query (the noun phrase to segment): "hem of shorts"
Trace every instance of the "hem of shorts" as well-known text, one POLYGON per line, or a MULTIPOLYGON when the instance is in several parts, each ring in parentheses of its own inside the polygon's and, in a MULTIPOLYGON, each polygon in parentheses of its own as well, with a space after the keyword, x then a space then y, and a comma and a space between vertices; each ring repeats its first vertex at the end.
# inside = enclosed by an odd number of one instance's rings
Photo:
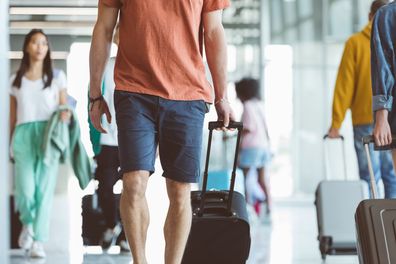
POLYGON ((250 165, 244 164, 239 164, 237 167, 240 169, 245 170, 243 169, 248 169, 248 170, 252 168, 260 169, 265 168, 269 165, 269 161, 266 161, 264 165, 262 164, 257 165, 257 164, 250 165))
POLYGON ((132 166, 125 169, 121 169, 120 172, 121 177, 123 177, 124 174, 127 173, 134 171, 148 171, 150 173, 150 177, 155 171, 155 168, 144 165, 145 166, 134 165, 136 166, 132 166))
POLYGON ((167 175, 175 175, 177 174, 167 173, 168 174, 163 173, 162 175, 164 178, 173 180, 178 182, 185 183, 198 183, 199 181, 199 176, 195 177, 176 177, 174 176, 170 177, 167 175))

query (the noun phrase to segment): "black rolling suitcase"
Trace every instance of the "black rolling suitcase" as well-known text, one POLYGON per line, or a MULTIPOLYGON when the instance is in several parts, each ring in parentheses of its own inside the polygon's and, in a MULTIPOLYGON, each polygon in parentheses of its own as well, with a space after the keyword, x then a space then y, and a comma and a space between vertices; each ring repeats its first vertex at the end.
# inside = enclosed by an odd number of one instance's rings
POLYGON ((396 199, 377 199, 377 188, 370 158, 368 145, 373 142, 373 137, 368 136, 363 138, 363 142, 368 160, 368 165, 370 173, 370 182, 371 192, 373 199, 364 200, 359 205, 356 211, 355 217, 357 234, 359 262, 362 264, 396 264, 396 199))
POLYGON ((103 234, 106 228, 105 220, 101 209, 98 204, 98 198, 96 192, 92 195, 87 195, 82 198, 82 232, 83 244, 86 246, 95 245, 99 245, 103 234))
POLYGON ((231 122, 229 127, 238 129, 238 134, 231 180, 230 190, 214 191, 207 191, 208 172, 208 168, 213 130, 222 126, 222 122, 209 122, 209 135, 207 152, 202 191, 192 191, 191 196, 193 215, 192 226, 182 263, 185 264, 239 264, 246 263, 249 255, 251 239, 250 238, 250 229, 244 196, 234 190, 239 143, 243 128, 242 123, 235 122, 231 122))
MULTIPOLYGON (((91 195, 87 195, 82 198, 82 230, 83 246, 95 246, 101 244, 102 236, 106 229, 106 224, 105 217, 101 208, 99 204, 98 198, 98 194, 96 192, 91 195)), ((116 198, 119 204, 121 195, 117 193, 116 198)), ((118 241, 115 240, 111 243, 113 244, 118 241)))

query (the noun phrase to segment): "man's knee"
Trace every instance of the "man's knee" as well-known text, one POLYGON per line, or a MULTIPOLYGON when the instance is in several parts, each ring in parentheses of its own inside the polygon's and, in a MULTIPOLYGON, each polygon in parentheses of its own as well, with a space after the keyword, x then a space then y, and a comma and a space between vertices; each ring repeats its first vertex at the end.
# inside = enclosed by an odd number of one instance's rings
POLYGON ((185 208, 186 206, 190 207, 190 199, 191 185, 190 183, 186 183, 178 182, 168 179, 167 180, 167 188, 169 200, 171 205, 176 206, 181 208, 185 208))
POLYGON ((131 202, 137 201, 143 199, 145 196, 146 189, 149 176, 149 172, 145 171, 132 171, 134 172, 129 172, 124 174, 123 177, 123 195, 126 195, 127 199, 131 202))

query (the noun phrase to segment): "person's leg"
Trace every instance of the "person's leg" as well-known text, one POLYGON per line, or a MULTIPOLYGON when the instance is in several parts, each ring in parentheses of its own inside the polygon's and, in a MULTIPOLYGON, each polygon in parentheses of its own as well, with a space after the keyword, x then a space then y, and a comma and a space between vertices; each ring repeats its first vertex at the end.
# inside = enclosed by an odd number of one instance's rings
MULTIPOLYGON (((364 146, 362 140, 363 137, 372 134, 372 125, 361 125, 353 127, 354 135, 354 145, 357 157, 358 162, 359 174, 360 178, 368 183, 370 191, 370 176, 368 168, 368 163, 366 154, 364 146)), ((371 143, 369 147, 371 161, 373 166, 374 174, 376 182, 380 179, 381 175, 379 164, 379 153, 373 149, 373 145, 371 143)), ((371 192, 370 195, 371 197, 371 192)))
POLYGON ((19 217, 22 224, 23 228, 18 241, 19 246, 24 249, 30 249, 33 239, 33 223, 36 216, 35 187, 34 175, 36 160, 34 147, 31 142, 33 138, 32 134, 34 131, 29 124, 25 124, 16 127, 14 134, 12 147, 13 149, 15 163, 14 166, 14 192, 16 208, 19 213, 19 217))
POLYGON ((109 248, 118 234, 117 230, 115 228, 118 222, 118 218, 119 202, 116 196, 113 192, 113 187, 119 178, 118 167, 119 167, 118 156, 118 147, 107 146, 103 145, 100 153, 97 157, 97 167, 95 173, 95 177, 99 182, 98 190, 98 194, 99 204, 103 212, 105 219, 106 225, 106 229, 104 233, 102 238, 101 245, 104 248, 109 248))
POLYGON ((202 144, 202 140, 203 122, 206 111, 206 107, 204 101, 177 101, 160 99, 160 106, 162 110, 160 114, 159 139, 159 150, 161 163, 164 171, 163 176, 167 178, 167 185, 170 204, 168 215, 164 230, 166 240, 165 255, 165 264, 180 264, 182 259, 190 229, 192 214, 190 204, 190 183, 198 182, 200 175, 202 144))
POLYGON ((380 160, 381 176, 383 181, 385 193, 385 198, 388 199, 392 198, 396 198, 396 177, 394 168, 393 164, 392 155, 390 151, 380 151, 380 160))
POLYGON ((189 183, 183 183, 174 181, 170 179, 166 179, 167 186, 167 190, 170 203, 164 228, 164 232, 166 244, 165 253, 165 264, 177 264, 181 263, 185 246, 186 245, 191 226, 192 216, 190 197, 191 188, 189 183))
POLYGON ((107 228, 113 229, 117 223, 117 215, 118 207, 116 197, 113 192, 113 187, 119 178, 118 173, 118 154, 117 147, 106 146, 102 146, 101 152, 98 156, 97 161, 97 167, 95 172, 95 176, 99 183, 98 190, 98 194, 99 204, 104 214, 107 228))
MULTIPOLYGON (((44 242, 48 240, 49 236, 49 232, 51 215, 51 211, 54 194, 57 180, 60 154, 55 152, 53 157, 52 155, 50 162, 46 164, 41 160, 38 161, 35 176, 36 191, 35 195, 37 214, 34 224, 34 240, 37 241, 44 242)), ((37 129, 42 136, 45 130, 46 124, 42 124, 37 127, 37 129)), ((41 143, 39 141, 36 147, 40 150, 41 143)))
POLYGON ((272 208, 272 198, 270 193, 269 184, 266 178, 265 171, 265 167, 262 167, 257 169, 258 177, 258 181, 264 193, 266 198, 267 208, 267 213, 271 213, 270 212, 272 208))
POLYGON ((149 225, 149 210, 145 194, 149 177, 149 171, 131 171, 133 172, 124 173, 123 178, 123 191, 121 197, 120 210, 125 232, 131 249, 134 262, 134 264, 147 264, 145 249, 148 225, 149 225))
POLYGON ((145 194, 150 173, 154 173, 154 166, 157 144, 157 115, 159 111, 158 106, 158 98, 153 96, 131 93, 127 92, 115 91, 114 97, 115 101, 116 118, 118 131, 119 155, 120 166, 123 177, 123 191, 121 196, 120 207, 121 217, 125 231, 132 253, 134 264, 147 264, 145 252, 146 239, 149 222, 149 212, 145 194))
POLYGON ((246 202, 249 202, 248 191, 248 183, 247 185, 248 181, 248 173, 250 169, 251 168, 242 168, 242 170, 244 177, 244 182, 245 192, 245 196, 246 202))

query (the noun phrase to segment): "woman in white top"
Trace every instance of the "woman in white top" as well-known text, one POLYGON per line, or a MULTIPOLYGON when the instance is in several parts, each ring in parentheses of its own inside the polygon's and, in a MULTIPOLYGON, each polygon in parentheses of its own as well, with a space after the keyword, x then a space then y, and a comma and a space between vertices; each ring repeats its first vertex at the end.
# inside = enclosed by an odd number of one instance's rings
MULTIPOLYGON (((58 171, 59 157, 54 157, 50 166, 44 164, 42 146, 46 125, 51 116, 60 106, 67 103, 66 82, 66 77, 63 71, 53 69, 48 38, 41 29, 33 29, 26 35, 23 46, 23 57, 18 71, 11 77, 10 102, 10 131, 12 156, 15 161, 15 200, 17 209, 20 214, 20 219, 23 225, 22 231, 19 237, 19 246, 27 251, 31 257, 44 258, 45 254, 42 243, 48 239, 50 213, 58 171)), ((65 111, 61 115, 61 119, 66 122, 69 118, 69 113, 65 111)))

